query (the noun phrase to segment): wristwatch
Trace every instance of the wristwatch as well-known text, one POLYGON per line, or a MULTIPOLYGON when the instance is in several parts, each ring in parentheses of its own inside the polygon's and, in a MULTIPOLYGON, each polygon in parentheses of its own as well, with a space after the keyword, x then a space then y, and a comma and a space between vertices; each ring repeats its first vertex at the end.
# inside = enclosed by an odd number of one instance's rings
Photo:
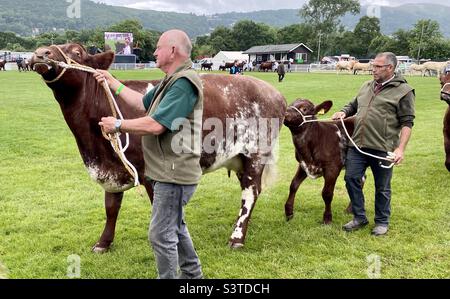
POLYGON ((120 119, 116 119, 115 124, 115 131, 116 133, 121 131, 120 130, 122 124, 122 120, 120 119))

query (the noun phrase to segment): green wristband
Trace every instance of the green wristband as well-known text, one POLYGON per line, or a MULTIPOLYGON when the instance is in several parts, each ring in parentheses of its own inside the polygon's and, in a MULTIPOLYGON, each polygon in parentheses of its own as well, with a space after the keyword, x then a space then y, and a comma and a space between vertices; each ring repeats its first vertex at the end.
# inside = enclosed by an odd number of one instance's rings
POLYGON ((115 95, 118 96, 121 92, 125 86, 123 85, 125 84, 121 84, 117 90, 116 89, 115 95))

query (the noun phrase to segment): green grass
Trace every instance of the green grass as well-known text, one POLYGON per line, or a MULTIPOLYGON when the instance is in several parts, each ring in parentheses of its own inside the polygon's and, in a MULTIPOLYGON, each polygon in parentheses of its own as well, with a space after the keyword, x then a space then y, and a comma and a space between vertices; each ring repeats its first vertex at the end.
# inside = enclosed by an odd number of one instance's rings
MULTIPOLYGON (((324 207, 321 197, 322 179, 305 181, 298 191, 294 219, 286 223, 284 216, 284 205, 297 164, 295 160, 289 131, 283 127, 280 143, 279 175, 277 183, 262 192, 252 216, 245 247, 240 250, 229 250, 227 243, 240 207, 240 192, 236 177, 228 178, 224 169, 204 176, 186 211, 189 228, 202 263, 205 276, 209 278, 366 278, 369 265, 367 257, 374 253, 381 258, 381 278, 450 278, 450 199, 449 174, 444 165, 442 121, 446 105, 438 100, 439 86, 437 78, 407 78, 416 90, 416 122, 403 165, 394 169, 391 227, 387 237, 374 238, 369 234, 374 215, 373 179, 369 170, 365 190, 367 211, 371 224, 368 228, 350 234, 342 231, 340 226, 351 218, 343 212, 348 202, 342 174, 338 180, 333 203, 333 225, 325 226, 320 223, 324 207)), ((74 140, 50 91, 36 73, 0 72, 0 277, 21 278, 67 278, 68 256, 74 254, 81 256, 81 278, 156 278, 155 260, 147 239, 147 232, 151 210, 147 196, 142 197, 134 190, 126 192, 117 226, 115 242, 111 251, 102 255, 93 254, 90 250, 102 231, 105 219, 102 188, 90 180, 83 165, 74 140)), ((281 91, 290 103, 297 97, 309 98, 317 104, 326 99, 333 99, 334 105, 328 116, 350 100, 368 76, 324 74, 288 74, 280 85, 274 73, 246 73, 268 81, 281 91)), ((114 73, 121 79, 154 79, 163 76, 159 71, 124 71, 114 73)))

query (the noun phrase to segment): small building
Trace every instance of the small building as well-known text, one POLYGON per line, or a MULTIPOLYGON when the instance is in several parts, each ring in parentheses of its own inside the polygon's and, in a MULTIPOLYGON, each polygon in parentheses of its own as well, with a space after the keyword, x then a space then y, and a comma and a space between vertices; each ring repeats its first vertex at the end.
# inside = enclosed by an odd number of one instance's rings
POLYGON ((241 61, 246 60, 248 63, 248 56, 244 54, 240 51, 220 51, 213 57, 211 61, 213 64, 212 68, 214 69, 212 70, 218 70, 220 65, 224 64, 224 62, 233 62, 236 60, 241 61))
POLYGON ((255 46, 242 53, 249 55, 249 61, 255 61, 259 63, 266 61, 287 61, 289 60, 296 64, 307 64, 311 62, 311 54, 313 51, 303 43, 299 43, 295 44, 268 45, 260 46, 255 46))

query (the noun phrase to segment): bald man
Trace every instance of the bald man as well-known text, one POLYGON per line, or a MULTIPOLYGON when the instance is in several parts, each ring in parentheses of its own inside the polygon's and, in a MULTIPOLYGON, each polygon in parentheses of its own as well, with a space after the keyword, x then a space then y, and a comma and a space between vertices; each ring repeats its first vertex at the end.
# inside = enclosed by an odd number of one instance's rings
POLYGON ((196 146, 200 144, 201 137, 203 105, 203 92, 201 79, 192 68, 191 54, 192 44, 185 32, 178 30, 170 30, 161 35, 154 53, 157 61, 156 66, 166 74, 165 78, 143 97, 140 93, 126 87, 106 71, 99 70, 95 76, 99 83, 106 79, 110 88, 119 98, 135 108, 147 112, 144 118, 120 120, 110 117, 103 117, 99 123, 106 133, 125 132, 141 135, 144 157, 146 179, 152 184, 154 193, 152 214, 149 232, 149 240, 155 255, 159 278, 168 279, 179 278, 186 279, 203 277, 200 261, 195 250, 184 219, 184 208, 194 193, 202 173, 200 166, 200 152, 196 146))

